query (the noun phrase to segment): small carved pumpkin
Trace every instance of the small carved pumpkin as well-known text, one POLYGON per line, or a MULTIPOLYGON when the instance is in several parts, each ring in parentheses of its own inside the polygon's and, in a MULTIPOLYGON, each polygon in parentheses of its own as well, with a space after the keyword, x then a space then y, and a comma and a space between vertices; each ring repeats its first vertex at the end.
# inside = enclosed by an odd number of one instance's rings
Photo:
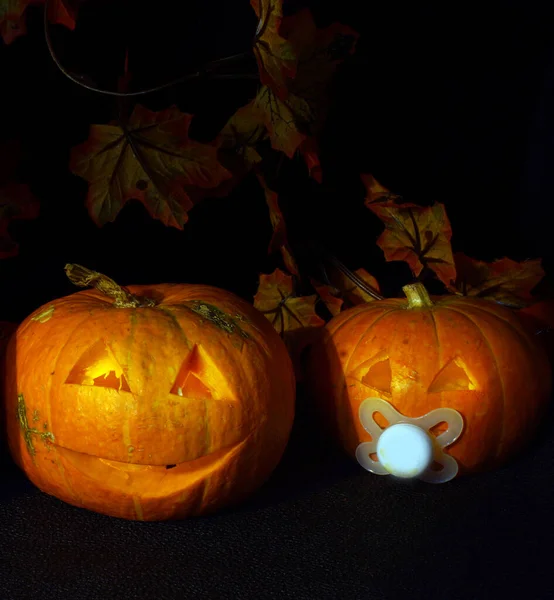
MULTIPOLYGON (((387 299, 364 304, 342 312, 328 323, 321 341, 312 346, 308 368, 314 403, 324 416, 331 430, 345 450, 362 464, 378 460, 359 456, 372 439, 369 431, 386 430, 390 424, 382 413, 372 407, 387 406, 386 415, 412 427, 418 420, 431 423, 433 414, 457 414, 456 431, 446 435, 447 424, 439 421, 428 433, 436 450, 438 437, 451 444, 443 451, 458 462, 452 476, 497 467, 516 452, 535 430, 551 393, 551 374, 546 355, 511 310, 485 300, 448 296, 431 300, 421 283, 404 287, 408 299, 387 299), (370 422, 367 410, 375 411, 374 419, 378 427, 370 422)), ((441 465, 431 463, 427 469, 440 469, 441 465)), ((374 472, 387 473, 366 467, 374 472)))
POLYGON ((292 366, 284 344, 268 322, 252 306, 227 291, 203 285, 164 284, 121 288, 107 277, 70 264, 65 268, 74 284, 96 286, 98 290, 83 290, 38 309, 20 325, 7 350, 6 407, 9 448, 16 462, 40 489, 69 503, 107 514, 130 519, 163 520, 207 513, 247 496, 269 476, 284 451, 293 422, 295 387, 292 366))

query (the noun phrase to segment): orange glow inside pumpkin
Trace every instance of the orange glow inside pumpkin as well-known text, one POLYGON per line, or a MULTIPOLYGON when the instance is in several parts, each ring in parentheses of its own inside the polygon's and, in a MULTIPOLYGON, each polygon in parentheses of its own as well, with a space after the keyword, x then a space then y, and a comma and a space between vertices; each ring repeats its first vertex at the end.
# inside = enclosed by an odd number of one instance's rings
POLYGON ((209 388, 200 378, 198 374, 202 369, 203 365, 197 345, 195 345, 187 357, 183 362, 178 374, 172 387, 170 393, 183 397, 194 399, 212 399, 212 394, 209 388))
POLYGON ((112 388, 120 391, 124 391, 131 392, 130 387, 124 374, 122 368, 118 363, 109 346, 100 340, 83 353, 70 372, 65 383, 112 388))
MULTIPOLYGON (((380 354, 367 361, 352 374, 354 378, 359 378, 362 384, 379 392, 385 397, 390 399, 392 395, 392 384, 393 376, 389 357, 380 354)), ((428 393, 435 393, 464 390, 468 391, 477 389, 477 385, 470 375, 466 366, 460 358, 456 357, 444 366, 435 377, 428 389, 428 393)), ((380 427, 385 428, 389 426, 388 420, 377 411, 373 416, 374 420, 380 427)), ((437 437, 448 428, 446 423, 442 422, 434 426, 430 432, 437 437)), ((419 374, 412 372, 409 379, 417 379, 419 374)))

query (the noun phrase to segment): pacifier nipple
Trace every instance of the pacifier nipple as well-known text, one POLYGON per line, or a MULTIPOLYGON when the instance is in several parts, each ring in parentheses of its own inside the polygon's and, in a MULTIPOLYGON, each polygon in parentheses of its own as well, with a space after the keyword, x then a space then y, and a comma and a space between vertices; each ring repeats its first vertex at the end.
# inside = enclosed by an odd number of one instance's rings
POLYGON ((398 477, 405 478, 418 477, 429 467, 433 459, 433 449, 432 442, 428 434, 419 427, 409 423, 397 423, 385 429, 379 438, 376 449, 379 461, 388 472, 398 477))
POLYGON ((381 475, 391 474, 401 478, 418 478, 429 483, 440 483, 448 481, 455 477, 458 471, 458 465, 455 459, 442 450, 451 444, 461 435, 463 428, 463 419, 460 413, 453 409, 447 408, 435 409, 424 415, 416 418, 407 417, 401 414, 388 402, 379 398, 368 398, 360 404, 359 415, 360 421, 364 428, 372 436, 372 441, 359 444, 356 450, 356 457, 360 465, 370 472, 381 475), (430 433, 430 429, 444 421, 448 428, 437 437, 430 433), (383 428, 374 420, 375 413, 381 413, 389 423, 389 427, 383 428), (378 460, 374 460, 370 455, 376 455, 378 460))

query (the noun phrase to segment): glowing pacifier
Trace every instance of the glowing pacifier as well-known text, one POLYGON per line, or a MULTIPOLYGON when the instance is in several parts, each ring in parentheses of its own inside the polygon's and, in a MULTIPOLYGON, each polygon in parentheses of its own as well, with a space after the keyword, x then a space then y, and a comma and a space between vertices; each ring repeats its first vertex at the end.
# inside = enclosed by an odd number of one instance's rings
POLYGON ((360 421, 364 428, 372 437, 372 441, 359 444, 356 450, 356 459, 361 466, 374 474, 383 475, 391 474, 400 478, 417 478, 430 483, 442 483, 453 479, 458 471, 458 465, 455 459, 442 450, 451 444, 461 435, 464 425, 463 418, 459 412, 450 408, 437 408, 418 418, 410 418, 401 414, 388 402, 379 398, 372 397, 364 400, 361 404, 359 410, 360 421), (431 434, 430 429, 443 422, 449 427, 437 437, 431 434), (380 413, 389 423, 389 427, 383 428, 374 420, 374 413, 380 413), (372 453, 377 455, 378 461, 371 458, 372 453), (434 463, 438 464, 438 469, 433 469, 434 463))

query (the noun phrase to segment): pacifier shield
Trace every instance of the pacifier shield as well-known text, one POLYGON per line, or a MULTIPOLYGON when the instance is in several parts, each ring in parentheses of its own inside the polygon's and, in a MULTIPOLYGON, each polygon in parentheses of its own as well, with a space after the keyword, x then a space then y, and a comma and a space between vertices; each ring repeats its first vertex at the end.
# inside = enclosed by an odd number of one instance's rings
POLYGON ((372 441, 359 444, 356 450, 356 459, 361 466, 372 473, 382 475, 392 474, 401 478, 417 478, 430 483, 442 483, 453 479, 458 471, 458 465, 455 459, 444 452, 444 448, 454 442, 462 433, 464 422, 460 413, 454 409, 446 408, 435 409, 424 415, 416 418, 407 417, 398 412, 390 403, 380 398, 367 398, 360 404, 359 415, 360 421, 364 428, 372 437, 372 441), (381 413, 389 423, 389 427, 383 428, 374 420, 375 413, 381 413), (429 430, 443 422, 447 424, 447 429, 435 437, 429 430), (376 455, 378 460, 374 460, 370 455, 376 455))

